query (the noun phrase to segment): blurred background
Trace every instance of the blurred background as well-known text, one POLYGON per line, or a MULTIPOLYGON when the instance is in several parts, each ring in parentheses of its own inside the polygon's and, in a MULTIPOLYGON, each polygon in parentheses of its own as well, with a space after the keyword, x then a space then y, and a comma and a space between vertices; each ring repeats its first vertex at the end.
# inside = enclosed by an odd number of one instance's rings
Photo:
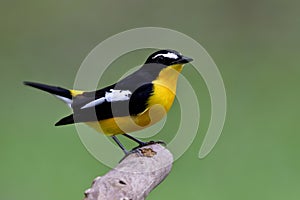
MULTIPOLYGON (((148 199, 197 199, 216 200, 249 199, 296 200, 300 199, 299 118, 299 86, 300 18, 299 13, 300 1, 286 1, 272 0, 250 1, 235 0, 219 1, 178 1, 136 0, 122 1, 108 0, 94 1, 65 0, 25 1, 9 1, 1 0, 0 5, 0 72, 1 105, 0 160, 0 195, 2 200, 31 199, 82 199, 84 191, 96 176, 104 174, 110 169, 91 156, 82 144, 73 125, 57 128, 53 126, 56 121, 70 112, 64 104, 44 93, 27 88, 21 84, 23 80, 33 80, 71 88, 79 66, 88 53, 99 43, 114 34, 133 28, 147 26, 155 26, 169 28, 185 33, 202 44, 217 64, 224 80, 228 101, 226 124, 220 139, 211 153, 203 160, 198 159, 198 152, 209 122, 210 110, 209 95, 200 75, 195 75, 193 68, 187 68, 182 72, 196 86, 201 108, 201 116, 200 129, 194 142, 181 158, 175 162, 171 173, 165 181, 151 193, 148 199)), ((123 71, 115 70, 121 62, 124 66, 124 70, 142 63, 151 51, 146 50, 114 63, 108 69, 106 77, 98 84, 102 86, 113 82, 121 76, 123 71)), ((173 133, 172 117, 183 107, 176 102, 163 132, 173 133)), ((170 140, 173 135, 159 134, 154 139, 170 140)))

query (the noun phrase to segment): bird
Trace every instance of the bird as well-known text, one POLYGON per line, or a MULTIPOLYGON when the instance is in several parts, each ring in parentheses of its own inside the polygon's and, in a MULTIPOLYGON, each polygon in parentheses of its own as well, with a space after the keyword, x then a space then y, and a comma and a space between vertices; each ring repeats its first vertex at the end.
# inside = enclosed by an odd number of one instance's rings
POLYGON ((115 83, 98 90, 92 91, 86 91, 70 89, 34 82, 24 81, 25 85, 50 93, 63 101, 72 109, 73 113, 59 120, 54 126, 59 126, 77 123, 84 123, 107 136, 111 136, 112 138, 125 154, 129 152, 118 139, 116 135, 122 135, 136 142, 141 146, 149 144, 130 135, 129 133, 149 127, 162 119, 170 109, 174 101, 176 95, 177 81, 180 74, 185 64, 190 63, 193 59, 185 56, 174 50, 164 49, 156 51, 150 55, 139 69, 126 77, 115 83))

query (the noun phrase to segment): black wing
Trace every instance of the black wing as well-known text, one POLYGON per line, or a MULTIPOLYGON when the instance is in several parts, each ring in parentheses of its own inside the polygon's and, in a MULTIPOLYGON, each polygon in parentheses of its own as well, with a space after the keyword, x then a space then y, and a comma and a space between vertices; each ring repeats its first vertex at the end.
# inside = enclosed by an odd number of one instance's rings
POLYGON ((97 121, 111 118, 116 117, 121 117, 131 115, 136 115, 144 111, 147 107, 147 103, 149 96, 151 96, 153 91, 153 87, 152 83, 148 83, 141 86, 134 91, 128 100, 117 101, 109 102, 106 100, 99 104, 91 107, 83 108, 84 106, 83 102, 88 103, 97 99, 105 97, 105 92, 103 95, 99 95, 99 91, 96 95, 91 93, 79 95, 74 100, 75 105, 77 105, 73 107, 74 112, 73 114, 62 119, 55 125, 63 125, 81 122, 97 121))

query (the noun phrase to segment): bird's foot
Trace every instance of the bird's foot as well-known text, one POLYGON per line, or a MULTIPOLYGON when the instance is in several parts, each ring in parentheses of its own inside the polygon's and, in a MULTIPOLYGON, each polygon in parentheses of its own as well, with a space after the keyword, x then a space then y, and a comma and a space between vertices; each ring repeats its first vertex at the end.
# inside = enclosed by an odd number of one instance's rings
MULTIPOLYGON (((123 150, 123 151, 125 155, 120 161, 121 162, 128 156, 132 154, 136 154, 141 157, 144 157, 145 156, 145 152, 143 152, 143 150, 141 148, 151 145, 156 144, 160 144, 164 146, 166 146, 166 143, 163 141, 151 141, 147 142, 143 142, 139 144, 139 145, 135 147, 131 150, 130 151, 126 150, 123 150)), ((152 156, 147 156, 150 157, 152 156)))
POLYGON ((145 142, 141 143, 136 147, 131 150, 131 151, 136 150, 143 147, 155 144, 163 144, 161 145, 166 146, 166 143, 163 141, 148 141, 150 142, 145 142))

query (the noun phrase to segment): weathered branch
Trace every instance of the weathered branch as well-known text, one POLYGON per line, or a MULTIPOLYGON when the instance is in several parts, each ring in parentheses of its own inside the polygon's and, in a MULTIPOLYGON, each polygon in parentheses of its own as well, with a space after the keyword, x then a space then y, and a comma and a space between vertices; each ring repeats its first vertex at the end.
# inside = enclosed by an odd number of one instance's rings
POLYGON ((113 169, 103 176, 95 179, 90 189, 85 191, 85 200, 144 200, 150 192, 165 179, 171 170, 173 159, 172 154, 163 146, 159 144, 152 144, 138 149, 137 152, 132 153, 126 157, 113 169))

